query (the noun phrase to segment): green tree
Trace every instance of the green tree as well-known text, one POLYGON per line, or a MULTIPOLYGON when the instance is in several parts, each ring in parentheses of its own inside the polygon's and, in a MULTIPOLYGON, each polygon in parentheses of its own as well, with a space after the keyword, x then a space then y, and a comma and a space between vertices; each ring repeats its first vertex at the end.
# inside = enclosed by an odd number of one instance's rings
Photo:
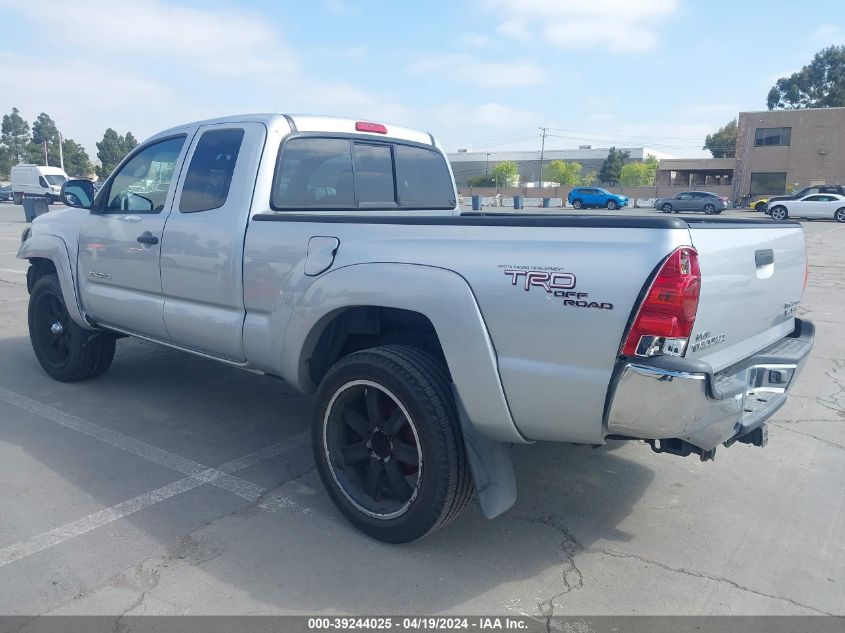
POLYGON ((32 135, 33 145, 37 147, 37 152, 35 147, 30 147, 29 153, 34 159, 37 155, 37 163, 43 162, 45 142, 47 147, 48 165, 55 166, 61 166, 59 146, 61 136, 53 119, 47 114, 42 111, 32 125, 32 135))
POLYGON ((125 154, 127 154, 134 149, 138 145, 138 141, 136 140, 134 136, 131 132, 127 131, 126 135, 124 137, 123 145, 125 154))
POLYGON ((636 162, 626 163, 622 168, 620 172, 620 181, 623 185, 630 186, 649 186, 654 184, 659 163, 659 160, 655 155, 648 154, 643 162, 636 162))
POLYGON ((66 173, 72 176, 85 177, 89 177, 94 171, 88 155, 83 146, 72 139, 64 139, 62 145, 64 160, 64 166, 66 173))
POLYGON ((766 97, 768 109, 790 109, 840 107, 845 106, 845 45, 825 47, 815 55, 809 64, 804 66, 801 70, 787 77, 779 78, 766 97))
POLYGON ((492 174, 498 186, 515 186, 518 184, 519 176, 518 165, 512 161, 505 161, 497 164, 492 170, 492 174))
POLYGON ((10 172, 12 164, 12 159, 11 154, 8 148, 0 144, 0 179, 7 180, 10 178, 10 172))
POLYGON ((495 186, 495 178, 491 176, 487 176, 481 175, 467 180, 467 185, 471 187, 491 187, 495 186))
POLYGON ((624 165, 626 160, 630 158, 630 152, 626 150, 619 150, 614 146, 609 149, 608 155, 604 162, 598 175, 600 182, 614 185, 620 182, 621 170, 624 165))
POLYGON ((736 154, 736 146, 738 134, 737 124, 737 120, 733 119, 713 133, 706 136, 703 149, 709 150, 714 158, 733 158, 736 154))
POLYGON ((550 162, 544 171, 544 180, 557 183, 563 187, 570 187, 578 184, 580 180, 582 168, 582 164, 575 162, 567 162, 560 160, 555 160, 550 162))
POLYGON ((20 163, 25 156, 26 148, 30 144, 31 140, 29 124, 21 117, 17 108, 13 107, 11 113, 3 116, 2 123, 2 135, 0 138, 3 144, 8 148, 12 162, 16 164, 20 163))
POLYGON ((125 136, 121 136, 113 128, 108 128, 106 131, 102 140, 96 143, 98 149, 97 156, 101 164, 96 167, 96 173, 99 178, 103 179, 107 178, 121 160, 138 144, 131 132, 127 132, 125 136))
POLYGON ((592 186, 597 182, 598 178, 597 172, 595 170, 591 170, 581 177, 577 184, 581 186, 592 186))

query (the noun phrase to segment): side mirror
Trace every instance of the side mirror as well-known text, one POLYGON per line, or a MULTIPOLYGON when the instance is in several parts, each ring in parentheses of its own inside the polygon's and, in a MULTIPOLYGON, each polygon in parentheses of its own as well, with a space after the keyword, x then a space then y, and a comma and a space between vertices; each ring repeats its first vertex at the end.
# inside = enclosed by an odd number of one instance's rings
POLYGON ((91 181, 83 179, 70 179, 63 184, 60 195, 62 200, 66 206, 89 209, 92 207, 95 197, 94 185, 91 181))

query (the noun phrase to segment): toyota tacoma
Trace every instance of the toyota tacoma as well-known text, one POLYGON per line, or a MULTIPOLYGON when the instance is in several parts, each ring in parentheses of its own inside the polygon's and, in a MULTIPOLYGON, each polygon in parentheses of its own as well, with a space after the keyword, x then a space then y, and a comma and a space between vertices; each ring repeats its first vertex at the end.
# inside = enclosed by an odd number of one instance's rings
POLYGON ((363 532, 388 542, 409 542, 453 521, 476 493, 484 513, 491 518, 507 510, 517 497, 510 447, 537 441, 600 445, 611 439, 644 439, 656 452, 712 459, 718 446, 766 444, 766 419, 781 407, 812 347, 813 325, 794 316, 806 282, 806 251, 799 223, 714 218, 462 213, 447 158, 431 134, 392 125, 318 116, 250 115, 185 124, 157 134, 129 153, 96 194, 90 180, 68 180, 60 195, 68 207, 37 218, 24 233, 18 257, 28 260, 29 328, 34 354, 47 374, 62 382, 92 378, 109 369, 119 337, 133 336, 238 367, 277 376, 314 397, 312 426, 314 454, 321 478, 340 511, 363 532))

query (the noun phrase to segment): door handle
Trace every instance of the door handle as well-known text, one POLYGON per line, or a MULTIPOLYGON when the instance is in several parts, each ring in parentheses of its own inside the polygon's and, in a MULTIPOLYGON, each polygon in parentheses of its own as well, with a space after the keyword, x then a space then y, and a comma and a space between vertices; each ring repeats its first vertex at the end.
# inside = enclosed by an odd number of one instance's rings
POLYGON ((147 245, 154 245, 159 243, 158 237, 152 235, 149 231, 146 231, 137 238, 137 242, 147 245))

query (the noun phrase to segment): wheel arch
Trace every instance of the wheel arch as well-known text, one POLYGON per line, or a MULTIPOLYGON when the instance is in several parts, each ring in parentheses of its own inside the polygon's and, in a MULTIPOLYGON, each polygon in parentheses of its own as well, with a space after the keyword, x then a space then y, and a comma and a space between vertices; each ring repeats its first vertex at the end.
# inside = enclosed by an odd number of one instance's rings
POLYGON ((30 263, 30 268, 27 272, 27 287, 30 292, 38 278, 46 274, 56 274, 58 278, 67 309, 70 316, 76 324, 87 330, 95 330, 87 321, 80 303, 75 281, 74 272, 67 246, 62 238, 54 235, 41 234, 28 237, 22 245, 17 255, 18 259, 27 259, 30 263))
POLYGON ((482 434, 494 440, 515 443, 525 443, 513 422, 499 375, 497 357, 485 323, 471 289, 464 278, 452 271, 436 267, 412 264, 374 263, 346 266, 323 275, 304 292, 293 310, 284 335, 281 376, 309 394, 317 388, 316 377, 329 366, 329 362, 341 357, 345 347, 350 352, 369 340, 377 345, 396 337, 405 341, 410 337, 417 345, 434 353, 442 354, 456 390, 465 406, 469 418, 482 434), (360 338, 353 343, 347 344, 350 334, 360 338), (392 325, 385 330, 383 318, 392 325))

